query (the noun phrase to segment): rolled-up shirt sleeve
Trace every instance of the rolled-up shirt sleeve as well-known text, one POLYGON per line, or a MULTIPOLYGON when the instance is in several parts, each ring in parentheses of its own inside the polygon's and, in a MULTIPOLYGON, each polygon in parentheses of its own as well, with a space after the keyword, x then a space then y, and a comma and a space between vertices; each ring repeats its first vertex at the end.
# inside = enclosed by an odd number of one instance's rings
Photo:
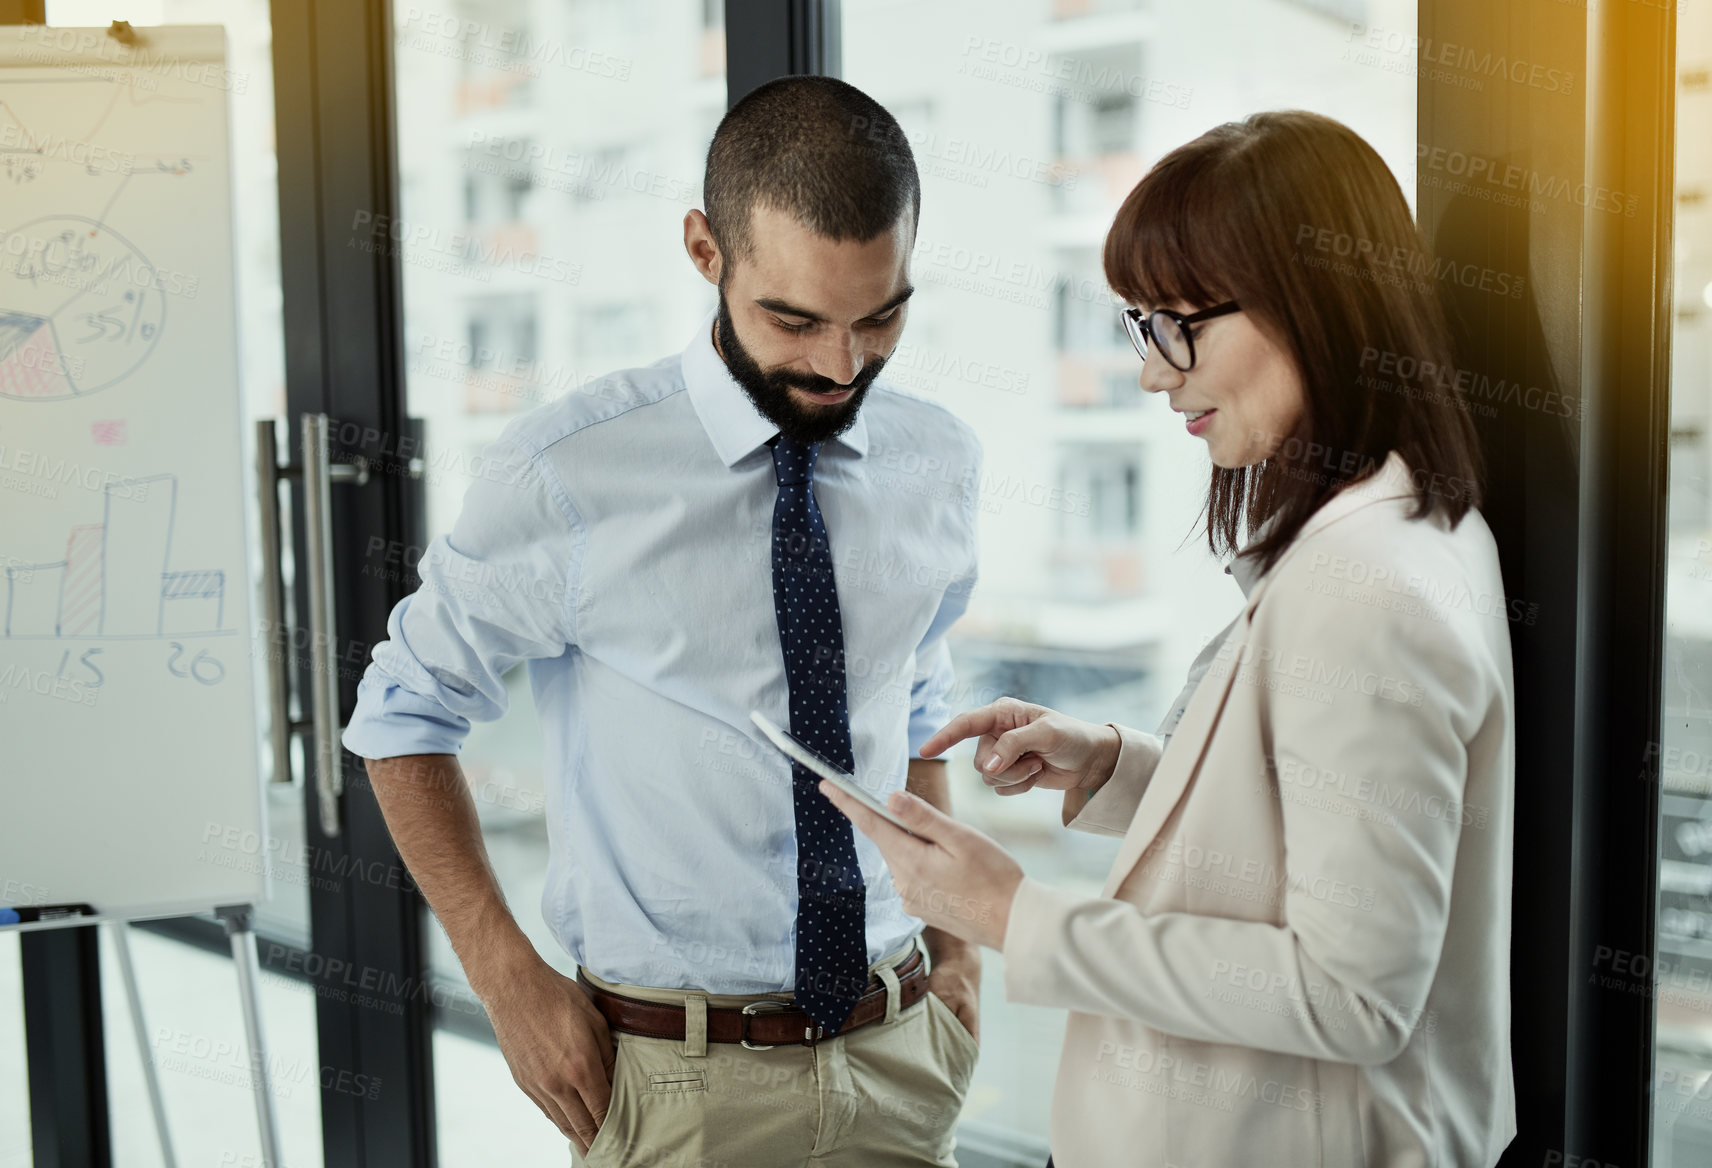
POLYGON ((562 485, 541 456, 521 447, 508 433, 484 450, 451 533, 433 538, 419 561, 420 587, 396 605, 388 618, 387 639, 377 644, 358 689, 356 710, 341 739, 346 748, 363 759, 459 751, 473 721, 497 720, 508 709, 504 675, 521 660, 558 657, 572 646, 578 524, 562 485))

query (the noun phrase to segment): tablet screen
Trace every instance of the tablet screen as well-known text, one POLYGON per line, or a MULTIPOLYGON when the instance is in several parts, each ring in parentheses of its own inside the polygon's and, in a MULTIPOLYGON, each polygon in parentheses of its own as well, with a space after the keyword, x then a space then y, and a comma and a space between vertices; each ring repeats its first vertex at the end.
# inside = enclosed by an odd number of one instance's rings
POLYGON ((822 756, 790 732, 774 723, 758 711, 752 711, 751 718, 775 748, 816 775, 833 783, 874 812, 905 831, 910 831, 879 799, 860 785, 854 777, 822 756))

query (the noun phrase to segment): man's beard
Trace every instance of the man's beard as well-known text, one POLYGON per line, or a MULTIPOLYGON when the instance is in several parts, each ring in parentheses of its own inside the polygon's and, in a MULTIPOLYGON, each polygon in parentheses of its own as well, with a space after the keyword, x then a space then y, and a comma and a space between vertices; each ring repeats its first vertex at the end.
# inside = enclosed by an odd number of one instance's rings
POLYGON ((764 370, 739 340, 723 289, 720 290, 716 329, 719 347, 727 368, 761 414, 780 429, 781 435, 806 445, 830 439, 846 432, 854 423, 868 387, 883 369, 885 358, 868 362, 848 386, 818 375, 787 370, 764 370), (806 406, 793 399, 788 390, 793 387, 818 392, 836 392, 854 388, 852 396, 837 405, 806 406))

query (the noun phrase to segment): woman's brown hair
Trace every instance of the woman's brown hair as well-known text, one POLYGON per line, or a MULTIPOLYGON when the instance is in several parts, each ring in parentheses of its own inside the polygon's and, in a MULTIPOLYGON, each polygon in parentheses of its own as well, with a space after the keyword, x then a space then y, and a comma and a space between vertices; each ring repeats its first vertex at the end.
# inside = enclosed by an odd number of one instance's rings
POLYGON ((1268 570, 1311 515, 1334 491, 1370 476, 1395 449, 1415 476, 1415 520, 1442 509, 1453 526, 1482 501, 1483 467, 1435 281, 1437 267, 1413 222, 1398 182, 1368 142, 1336 120, 1304 111, 1271 111, 1217 127, 1163 157, 1127 196, 1105 241, 1103 263, 1109 285, 1124 299, 1147 310, 1181 300, 1195 310, 1234 299, 1255 324, 1290 355, 1303 384, 1304 406, 1294 432, 1279 436, 1270 456, 1247 468, 1213 467, 1204 514, 1209 545, 1216 556, 1238 549, 1243 530, 1277 518, 1253 552, 1268 570))

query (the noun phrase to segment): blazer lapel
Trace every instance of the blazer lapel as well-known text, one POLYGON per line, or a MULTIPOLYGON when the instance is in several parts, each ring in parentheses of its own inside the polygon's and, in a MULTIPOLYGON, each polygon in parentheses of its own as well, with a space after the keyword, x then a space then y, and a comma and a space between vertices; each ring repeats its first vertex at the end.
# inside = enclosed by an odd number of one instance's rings
POLYGON ((1337 520, 1380 500, 1413 495, 1408 467, 1400 455, 1393 451, 1374 475, 1332 496, 1304 522, 1302 529, 1271 570, 1252 583, 1240 621, 1231 630, 1208 671, 1193 694, 1143 796, 1101 895, 1113 897, 1183 797, 1192 776, 1196 773, 1227 701, 1232 686, 1247 657, 1248 640, 1256 607, 1279 567, 1299 550, 1308 537, 1337 520))
POLYGON ((1182 798, 1191 777, 1198 768, 1243 661, 1253 610, 1253 600, 1258 597, 1259 585, 1237 624, 1233 627, 1195 691, 1150 780, 1101 895, 1112 897, 1182 798))

